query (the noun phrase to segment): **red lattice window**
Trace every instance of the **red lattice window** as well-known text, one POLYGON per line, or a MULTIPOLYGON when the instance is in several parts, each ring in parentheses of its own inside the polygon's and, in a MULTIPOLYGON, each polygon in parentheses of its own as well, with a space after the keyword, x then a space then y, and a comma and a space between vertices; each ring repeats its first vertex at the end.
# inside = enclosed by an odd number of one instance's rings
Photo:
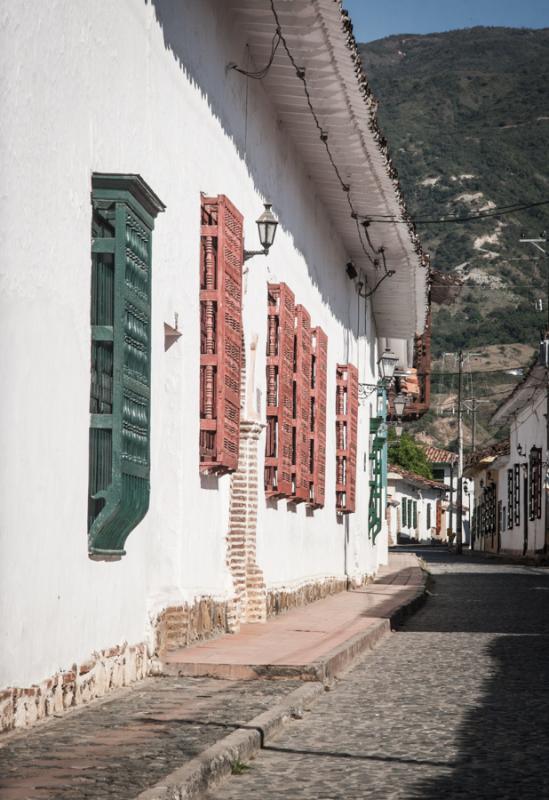
POLYGON ((201 204, 200 305, 200 470, 205 473, 221 474, 235 470, 238 462, 239 446, 242 315, 241 307, 243 250, 243 217, 225 195, 214 197, 202 197, 201 204))
POLYGON ((293 404, 294 344, 295 312, 295 297, 286 284, 268 284, 268 321, 267 344, 267 429, 265 463, 265 490, 267 496, 291 497, 292 493, 293 431, 293 404))
POLYGON ((296 502, 308 501, 310 497, 310 432, 311 424, 310 420, 311 404, 311 325, 310 316, 305 308, 301 305, 296 305, 295 312, 294 357, 293 372, 293 449, 292 466, 293 486, 291 498, 296 502))
POLYGON ((311 405, 310 420, 310 488, 309 503, 311 507, 316 508, 324 507, 325 500, 326 446, 326 414, 327 392, 327 337, 322 328, 317 327, 312 330, 311 375, 310 401, 311 405))
POLYGON ((351 513, 355 511, 356 501, 356 466, 358 419, 358 371, 352 364, 337 365, 336 380, 336 510, 340 513, 351 513))

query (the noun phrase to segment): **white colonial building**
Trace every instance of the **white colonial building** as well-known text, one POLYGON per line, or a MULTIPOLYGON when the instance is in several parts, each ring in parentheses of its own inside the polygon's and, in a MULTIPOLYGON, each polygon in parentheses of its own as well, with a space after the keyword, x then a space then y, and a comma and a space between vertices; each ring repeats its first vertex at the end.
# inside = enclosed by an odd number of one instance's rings
POLYGON ((496 495, 497 508, 495 513, 497 532, 496 542, 498 550, 513 555, 537 555, 546 553, 549 540, 549 532, 547 528, 547 441, 548 435, 547 406, 547 369, 541 364, 535 363, 511 394, 498 408, 492 418, 492 423, 500 427, 507 422, 509 426, 509 442, 504 451, 492 464, 493 475, 490 482, 485 482, 478 497, 477 530, 482 533, 482 511, 480 505, 487 492, 496 495), (489 488, 493 482, 497 484, 493 491, 489 488))
POLYGON ((379 385, 378 362, 387 340, 403 342, 400 368, 412 368, 412 339, 423 332, 427 309, 427 268, 417 239, 407 224, 375 223, 377 214, 406 220, 397 179, 376 121, 376 104, 363 74, 347 16, 335 0, 148 0, 15 4, 4 7, 0 54, 2 73, 1 313, 3 396, 2 433, 0 712, 4 728, 24 725, 148 674, 163 651, 211 635, 360 582, 386 561, 384 391, 379 385), (260 250, 256 222, 268 202, 280 224, 269 252, 245 260, 245 251, 260 250))
POLYGON ((448 492, 444 484, 409 471, 395 465, 390 465, 388 469, 387 510, 387 519, 390 544, 413 542, 426 543, 442 541, 446 538, 442 525, 442 505, 448 492))

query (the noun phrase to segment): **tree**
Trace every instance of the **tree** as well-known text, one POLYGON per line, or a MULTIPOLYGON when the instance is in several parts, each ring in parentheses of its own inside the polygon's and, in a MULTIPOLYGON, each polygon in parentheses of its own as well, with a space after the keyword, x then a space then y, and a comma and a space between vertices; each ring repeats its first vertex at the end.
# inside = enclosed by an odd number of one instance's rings
POLYGON ((394 429, 390 428, 388 440, 388 453, 389 463, 400 466, 404 469, 430 479, 432 479, 432 473, 424 451, 420 445, 418 445, 410 434, 405 433, 398 439, 395 434, 394 429))

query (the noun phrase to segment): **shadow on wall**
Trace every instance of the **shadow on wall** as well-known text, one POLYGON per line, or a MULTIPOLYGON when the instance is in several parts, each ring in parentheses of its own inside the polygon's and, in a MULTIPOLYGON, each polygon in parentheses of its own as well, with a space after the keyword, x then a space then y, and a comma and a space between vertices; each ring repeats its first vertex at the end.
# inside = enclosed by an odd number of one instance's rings
MULTIPOLYGON (((165 46, 173 55, 185 76, 202 94, 212 114, 230 140, 258 192, 273 202, 280 224, 306 262, 310 279, 336 318, 346 327, 350 321, 349 295, 340 289, 345 286, 344 263, 345 254, 341 247, 341 263, 338 258, 326 275, 326 236, 310 236, 311 231, 325 229, 328 221, 324 208, 316 201, 316 189, 302 168, 299 156, 277 125, 273 126, 275 119, 274 108, 270 106, 270 114, 262 113, 268 102, 260 81, 249 79, 227 68, 227 63, 249 64, 245 38, 234 27, 234 19, 228 7, 210 0, 187 0, 177 3, 172 0, 144 0, 145 4, 153 7, 157 21, 162 31, 165 46), (324 265, 319 275, 316 264, 324 265), (274 153, 282 153, 282 162, 274 153)), ((213 193, 223 193, 224 186, 207 187, 213 193)), ((239 205, 238 198, 233 196, 234 204, 239 205)))

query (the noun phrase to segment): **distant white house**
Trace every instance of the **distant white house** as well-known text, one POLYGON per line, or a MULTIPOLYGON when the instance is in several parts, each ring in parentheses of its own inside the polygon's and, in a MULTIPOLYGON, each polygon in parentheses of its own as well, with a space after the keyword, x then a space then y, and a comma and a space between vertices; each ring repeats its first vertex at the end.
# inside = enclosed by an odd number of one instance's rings
MULTIPOLYGON (((450 451, 432 446, 427 446, 425 450, 425 456, 431 468, 433 480, 444 483, 448 488, 447 500, 442 503, 442 540, 453 539, 457 529, 458 507, 458 454, 450 451)), ((469 508, 468 494, 469 490, 468 481, 466 476, 463 480, 463 488, 461 502, 463 543, 468 545, 470 533, 469 508)))
POLYGON ((390 544, 405 543, 409 541, 424 543, 445 539, 442 523, 442 505, 447 493, 447 488, 443 483, 429 479, 395 465, 390 465, 388 469, 387 510, 387 520, 390 544))
MULTIPOLYGON (((508 453, 493 464, 498 470, 496 491, 497 499, 497 521, 499 550, 511 554, 546 554, 549 544, 547 505, 548 500, 547 477, 548 466, 547 369, 537 362, 527 372, 508 398, 501 404, 492 417, 492 423, 500 427, 507 422, 509 426, 508 453)), ((477 531, 482 532, 482 515, 480 511, 477 515, 477 531)), ((486 484, 482 491, 486 492, 486 484)))

